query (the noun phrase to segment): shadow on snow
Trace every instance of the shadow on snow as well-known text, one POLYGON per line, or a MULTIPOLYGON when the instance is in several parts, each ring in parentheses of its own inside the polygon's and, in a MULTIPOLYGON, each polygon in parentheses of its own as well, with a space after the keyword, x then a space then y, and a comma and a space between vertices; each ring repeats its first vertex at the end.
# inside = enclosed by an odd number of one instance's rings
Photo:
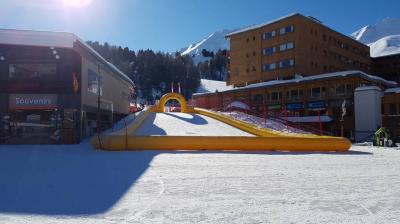
POLYGON ((353 151, 345 153, 307 152, 257 151, 149 151, 134 151, 112 152, 93 150, 87 141, 78 145, 0 145, 0 213, 17 213, 51 215, 74 215, 95 214, 104 212, 111 208, 138 179, 146 170, 155 156, 161 153, 181 154, 186 153, 194 154, 199 153, 221 153, 244 154, 277 155, 331 154, 336 155, 372 155, 372 153, 353 151))
POLYGON ((114 205, 145 171, 153 158, 158 153, 153 151, 129 152, 109 152, 92 150, 90 145, 86 142, 72 147, 67 145, 42 146, 38 145, 32 146, 0 146, 0 213, 23 213, 53 215, 77 215, 102 213, 114 205))

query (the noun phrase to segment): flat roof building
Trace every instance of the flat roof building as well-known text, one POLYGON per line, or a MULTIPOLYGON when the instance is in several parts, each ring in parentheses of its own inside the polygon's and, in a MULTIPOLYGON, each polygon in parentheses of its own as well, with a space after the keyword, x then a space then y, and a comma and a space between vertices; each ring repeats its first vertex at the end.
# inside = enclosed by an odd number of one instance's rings
POLYGON ((226 37, 230 42, 228 73, 227 84, 240 87, 255 83, 273 80, 289 79, 299 76, 307 76, 330 72, 350 70, 359 70, 369 73, 371 64, 369 47, 324 25, 315 18, 302 15, 298 13, 294 13, 259 25, 252 26, 229 33, 226 37))
POLYGON ((341 136, 341 127, 342 105, 344 104, 347 112, 343 124, 345 137, 354 139, 356 130, 354 109, 355 101, 354 95, 355 89, 365 86, 375 86, 382 90, 398 86, 396 82, 386 80, 376 76, 369 75, 361 71, 341 71, 343 72, 328 73, 312 76, 287 80, 275 80, 259 83, 251 84, 244 87, 239 87, 229 90, 210 93, 201 93, 193 94, 192 98, 197 107, 224 111, 233 102, 241 102, 248 106, 249 112, 261 116, 266 113, 272 116, 286 117, 296 125, 301 124, 307 124, 312 125, 318 128, 317 120, 322 117, 323 127, 327 134, 341 136))
POLYGON ((109 127, 113 121, 129 113, 130 109, 130 100, 133 90, 133 81, 113 65, 108 62, 87 44, 74 34, 61 32, 14 30, 0 29, 0 116, 2 123, 0 138, 1 142, 9 144, 25 143, 78 143, 82 138, 92 135, 98 127, 103 129, 109 127), (100 110, 98 114, 98 102, 100 97, 100 110), (97 114, 101 122, 97 123, 97 114))

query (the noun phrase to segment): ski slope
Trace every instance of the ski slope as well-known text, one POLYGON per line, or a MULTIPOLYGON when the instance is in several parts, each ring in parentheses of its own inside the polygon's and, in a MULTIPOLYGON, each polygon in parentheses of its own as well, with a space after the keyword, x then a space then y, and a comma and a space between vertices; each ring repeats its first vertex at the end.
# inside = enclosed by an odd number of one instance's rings
POLYGON ((138 136, 170 135, 173 136, 253 136, 253 135, 243 131, 224 123, 209 117, 202 115, 197 114, 179 113, 150 113, 141 126, 132 134, 138 136))

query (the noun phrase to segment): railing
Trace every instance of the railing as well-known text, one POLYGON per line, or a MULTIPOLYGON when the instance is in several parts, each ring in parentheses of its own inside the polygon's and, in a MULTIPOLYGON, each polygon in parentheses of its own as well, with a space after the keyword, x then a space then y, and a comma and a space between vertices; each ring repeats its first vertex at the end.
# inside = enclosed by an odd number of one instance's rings
MULTIPOLYGON (((290 128, 294 129, 298 129, 307 132, 317 135, 326 135, 331 136, 334 134, 333 133, 329 131, 323 130, 321 128, 317 128, 313 126, 298 122, 292 122, 287 119, 288 112, 284 110, 278 112, 270 111, 262 113, 264 112, 259 112, 252 110, 248 110, 241 108, 232 108, 228 110, 223 110, 226 111, 238 111, 251 115, 264 119, 265 121, 269 119, 275 122, 280 123, 286 126, 286 129, 290 128)), ((220 109, 222 108, 217 108, 220 109)))

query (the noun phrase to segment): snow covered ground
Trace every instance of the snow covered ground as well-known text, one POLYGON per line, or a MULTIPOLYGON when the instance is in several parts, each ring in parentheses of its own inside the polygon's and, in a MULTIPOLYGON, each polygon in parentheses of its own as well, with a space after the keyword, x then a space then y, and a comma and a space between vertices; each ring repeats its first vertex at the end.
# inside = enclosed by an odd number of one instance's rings
POLYGON ((169 135, 180 136, 184 135, 197 136, 254 136, 246 132, 240 130, 229 125, 209 117, 197 114, 177 113, 150 113, 149 115, 140 127, 136 131, 133 135, 169 135))
POLYGON ((168 152, 163 151, 127 152, 108 152, 92 150, 87 142, 77 145, 18 146, 0 145, 0 223, 152 223, 400 223, 400 150, 362 146, 353 146, 349 153, 336 154, 334 153, 234 152, 168 152))

